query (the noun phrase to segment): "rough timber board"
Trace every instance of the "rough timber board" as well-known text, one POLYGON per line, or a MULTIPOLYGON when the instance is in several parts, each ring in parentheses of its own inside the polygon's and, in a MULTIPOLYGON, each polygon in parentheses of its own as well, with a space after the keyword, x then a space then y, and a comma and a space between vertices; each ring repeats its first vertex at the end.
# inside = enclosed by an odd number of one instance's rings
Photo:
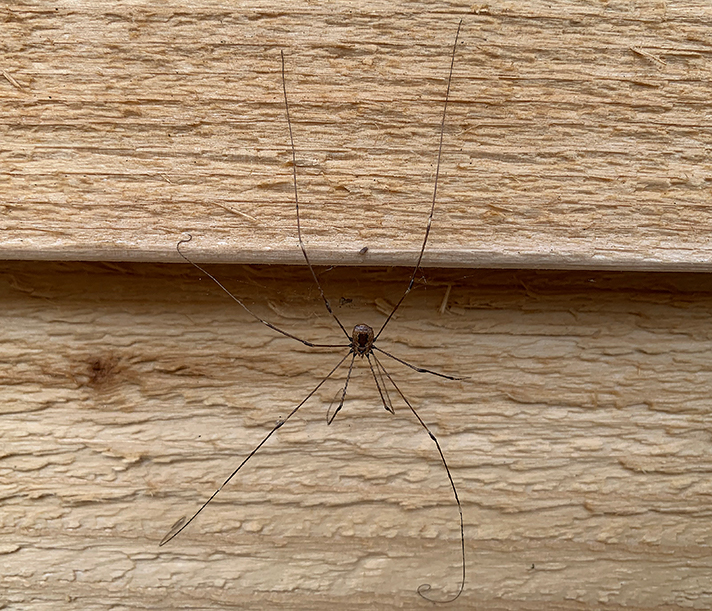
POLYGON ((295 237, 287 131, 281 94, 279 50, 285 50, 307 239, 315 260, 331 264, 410 265, 418 249, 432 188, 439 121, 450 50, 458 21, 464 19, 446 131, 438 209, 425 265, 512 267, 671 269, 712 269, 710 175, 712 74, 709 2, 490 2, 486 3, 378 2, 67 2, 9 4, 0 9, 4 47, 0 94, 1 258, 176 261, 175 244, 184 230, 194 232, 193 256, 212 261, 301 263, 295 237))
MULTIPOLYGON (((8 262, 0 275, 0 439, 2 602, 10 609, 433 609, 414 593, 422 582, 454 588, 457 578, 457 516, 432 444, 401 406, 392 418, 381 407, 365 370, 354 379, 343 414, 328 428, 323 415, 336 389, 333 385, 300 412, 189 530, 163 549, 156 545, 172 522, 194 509, 267 430, 312 388, 336 355, 308 350, 258 324, 186 266, 8 262)), ((382 346, 419 364, 472 377, 468 382, 446 382, 393 366, 392 372, 441 441, 463 501, 469 565, 467 588, 455 609, 710 609, 712 471, 710 434, 712 277, 705 275, 576 272, 430 271, 387 333, 382 346)), ((339 338, 307 276, 298 267, 221 267, 215 271, 270 321, 316 340, 339 338)), ((394 301, 403 287, 405 271, 332 269, 321 276, 346 325, 383 320, 384 301, 394 301)))

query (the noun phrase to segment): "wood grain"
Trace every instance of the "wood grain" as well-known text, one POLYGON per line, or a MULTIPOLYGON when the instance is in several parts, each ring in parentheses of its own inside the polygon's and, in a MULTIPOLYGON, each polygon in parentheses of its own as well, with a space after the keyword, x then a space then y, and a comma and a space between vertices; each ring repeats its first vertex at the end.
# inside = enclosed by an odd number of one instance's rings
MULTIPOLYGON (((401 404, 392 417, 380 405, 367 371, 361 368, 351 384, 346 407, 330 427, 324 414, 339 384, 330 384, 285 425, 249 466, 181 536, 161 549, 157 543, 176 519, 195 510, 277 421, 301 400, 339 358, 336 352, 308 349, 263 327, 186 265, 6 262, 1 267, 0 406, 0 466, 2 582, 0 602, 10 609, 354 609, 433 608, 415 594, 422 582, 450 592, 458 585, 458 516, 433 444, 401 404)), ((419 365, 470 377, 461 383, 439 380, 394 364, 387 366, 441 442, 463 503, 469 564, 466 591, 452 609, 701 609, 710 607, 712 456, 710 428, 712 279, 709 275, 594 272, 428 270, 382 339, 381 346, 419 365)), ((217 266, 213 271, 261 315, 288 330, 316 341, 342 339, 303 268, 217 266)), ((405 287, 407 269, 320 269, 326 290, 344 324, 378 323, 405 287)))
POLYGON ((11 4, 1 9, 4 46, 0 98, 1 258, 10 259, 176 261, 175 245, 183 232, 194 233, 194 256, 200 260, 247 263, 302 263, 295 236, 290 152, 282 98, 279 51, 285 51, 306 237, 315 261, 327 264, 411 265, 419 248, 432 192, 439 125, 451 48, 459 19, 463 19, 447 121, 436 219, 425 265, 452 267, 586 268, 711 270, 710 151, 712 136, 708 113, 712 79, 710 60, 712 5, 707 2, 441 2, 253 2, 248 5, 203 0, 194 2, 68 2, 11 4))

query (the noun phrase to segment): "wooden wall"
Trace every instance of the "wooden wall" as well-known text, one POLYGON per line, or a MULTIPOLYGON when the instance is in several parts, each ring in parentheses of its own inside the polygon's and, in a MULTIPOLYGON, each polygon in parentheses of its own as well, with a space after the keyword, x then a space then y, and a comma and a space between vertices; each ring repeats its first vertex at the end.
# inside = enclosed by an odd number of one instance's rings
POLYGON ((423 272, 378 345, 415 364, 467 378, 452 382, 386 362, 389 371, 441 443, 463 506, 468 578, 454 609, 680 609, 710 607, 712 571, 711 315, 709 184, 709 6, 690 2, 426 3, 200 3, 32 3, 1 8, 6 47, 0 81, 0 173, 3 189, 0 205, 0 509, 1 604, 14 609, 314 609, 433 608, 415 593, 419 585, 431 582, 434 594, 456 591, 460 571, 458 512, 435 446, 403 404, 388 415, 362 362, 351 382, 345 408, 329 427, 324 415, 340 384, 330 381, 275 436, 187 530, 163 548, 158 543, 176 519, 194 512, 269 430, 309 393, 339 360, 339 350, 310 349, 268 329, 227 298, 215 284, 179 260, 174 247, 186 230, 195 236, 188 250, 197 261, 249 263, 208 268, 262 318, 302 338, 327 343, 345 341, 303 265, 296 242, 290 158, 279 75, 279 49, 285 51, 307 243, 327 294, 347 330, 358 322, 378 326, 404 291, 423 236, 433 178, 444 83, 457 22, 463 19, 446 130, 439 199, 423 272))
MULTIPOLYGON (((362 362, 351 382, 347 404, 330 427, 324 417, 339 384, 329 382, 278 434, 187 530, 162 549, 157 544, 175 520, 194 511, 260 439, 320 381, 345 350, 309 349, 262 326, 186 265, 28 263, 4 264, 2 280, 3 537, 5 597, 26 603, 71 600, 78 609, 147 604, 151 608, 304 608, 419 607, 416 588, 425 581, 452 591, 458 582, 459 537, 456 507, 434 445, 401 402, 392 417, 380 405, 374 383, 362 362)), ((429 270, 378 344, 415 364, 469 378, 450 382, 388 363, 389 371, 440 440, 463 502, 469 578, 458 608, 533 609, 544 605, 554 608, 675 608, 683 599, 699 605, 709 600, 710 545, 710 431, 712 278, 700 274, 462 270, 429 270)), ((214 271, 259 314, 312 342, 344 341, 301 267, 221 267, 214 271)), ((408 271, 340 268, 320 274, 343 324, 379 323, 404 286, 408 271)))
POLYGON ((295 246, 291 158, 280 77, 280 51, 284 51, 305 225, 313 258, 325 264, 411 265, 419 246, 432 192, 440 121, 451 50, 459 20, 463 20, 447 117, 436 223, 426 261, 430 266, 710 270, 709 160, 712 69, 708 60, 711 7, 707 2, 496 2, 476 4, 457 2, 239 2, 204 0, 197 2, 114 2, 109 9, 87 1, 5 8, 2 99, 4 237, 0 249, 5 258, 30 259, 176 261, 176 235, 191 230, 197 258, 234 263, 303 263, 295 246), (366 260, 357 253, 368 245, 366 260))

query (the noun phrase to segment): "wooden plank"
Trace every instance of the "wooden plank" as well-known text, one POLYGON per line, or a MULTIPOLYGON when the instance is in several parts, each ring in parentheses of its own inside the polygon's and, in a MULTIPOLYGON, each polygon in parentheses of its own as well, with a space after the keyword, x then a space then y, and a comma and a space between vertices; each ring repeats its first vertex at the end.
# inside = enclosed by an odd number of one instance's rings
MULTIPOLYGON (((245 470, 181 536, 161 549, 157 543, 175 520, 194 510, 271 428, 309 392, 338 357, 338 351, 311 350, 262 326, 186 265, 5 262, 0 273, 0 399, 2 603, 13 609, 208 609, 247 608, 294 609, 433 608, 415 593, 421 583, 452 591, 458 584, 458 516, 434 445, 401 403, 392 417, 381 406, 367 370, 358 368, 343 413, 328 427, 323 416, 339 384, 330 384, 284 426, 245 470)), ((462 382, 443 381, 394 364, 387 366, 441 442, 463 503, 469 564, 466 590, 452 609, 710 609, 712 456, 710 433, 712 279, 709 275, 582 272, 429 270, 382 338, 381 346, 416 364, 469 376, 462 382)), ((218 266, 215 273, 259 314, 290 331, 316 341, 342 341, 306 272, 300 268, 218 266)), ((343 324, 378 323, 404 288, 408 270, 334 269, 319 274, 343 324)))
POLYGON ((381 2, 254 2, 244 9, 209 0, 179 2, 80 2, 8 6, 3 9, 5 47, 0 85, 2 185, 0 257, 8 259, 54 259, 176 261, 175 245, 185 231, 194 233, 193 253, 200 261, 301 263, 296 238, 288 135, 282 99, 279 51, 285 52, 307 242, 316 261, 330 264, 411 265, 419 248, 432 193, 438 133, 450 53, 458 21, 463 20, 445 136, 438 206, 426 265, 453 266, 710 270, 711 253, 709 101, 712 97, 709 26, 712 8, 708 2, 489 2, 473 9, 471 3, 381 2))

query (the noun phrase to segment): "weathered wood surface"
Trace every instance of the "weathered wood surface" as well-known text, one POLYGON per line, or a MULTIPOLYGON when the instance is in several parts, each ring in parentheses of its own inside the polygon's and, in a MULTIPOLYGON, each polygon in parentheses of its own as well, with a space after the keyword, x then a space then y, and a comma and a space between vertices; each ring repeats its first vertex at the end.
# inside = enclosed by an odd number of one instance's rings
MULTIPOLYGON (((0 275, 0 446, 2 602, 10 609, 315 609, 432 608, 415 594, 420 583, 453 590, 459 577, 457 513, 433 444, 401 404, 393 417, 380 407, 372 380, 362 367, 352 382, 346 407, 330 427, 324 413, 339 384, 330 384, 277 433, 250 465, 180 537, 161 549, 157 544, 174 521, 196 509, 269 429, 309 392, 338 357, 330 351, 308 349, 263 327, 187 266, 5 262, 0 275)), ((469 568, 465 593, 451 609, 706 609, 711 607, 712 393, 712 277, 705 275, 583 272, 429 271, 385 333, 381 346, 419 365, 470 376, 466 382, 448 382, 392 364, 388 367, 441 442, 464 506, 469 568)), ((342 339, 303 268, 222 266, 214 271, 259 314, 292 332, 317 341, 342 339)), ((319 274, 344 324, 377 323, 404 288, 407 270, 339 269, 319 274)))
POLYGON ((282 98, 279 51, 285 50, 306 235, 315 260, 331 264, 410 265, 419 247, 432 191, 438 132, 451 46, 459 19, 463 20, 446 129, 438 209, 426 265, 532 268, 712 269, 710 173, 712 74, 709 2, 446 2, 251 2, 249 6, 205 0, 196 2, 69 2, 6 4, 0 11, 4 47, 0 83, 1 258, 35 259, 176 261, 175 245, 181 233, 191 230, 198 259, 229 262, 302 262, 296 243, 289 143, 282 98))

